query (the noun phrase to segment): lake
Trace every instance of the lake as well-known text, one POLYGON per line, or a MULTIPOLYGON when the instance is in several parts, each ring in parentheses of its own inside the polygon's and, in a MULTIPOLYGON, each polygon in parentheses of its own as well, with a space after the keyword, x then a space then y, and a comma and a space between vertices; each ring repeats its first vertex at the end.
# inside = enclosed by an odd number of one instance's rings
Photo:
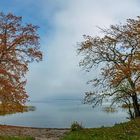
POLYGON ((104 112, 102 107, 97 107, 93 109, 92 106, 88 105, 82 104, 80 100, 49 100, 51 101, 41 102, 30 102, 29 106, 30 105, 35 106, 36 110, 34 111, 22 113, 12 114, 13 115, 0 116, 0 124, 14 125, 21 126, 27 126, 44 128, 66 128, 70 127, 71 123, 75 121, 77 121, 83 125, 85 127, 89 127, 89 128, 93 127, 110 126, 114 125, 116 123, 123 122, 129 120, 126 119, 127 115, 126 111, 120 108, 117 112, 111 113, 104 112))

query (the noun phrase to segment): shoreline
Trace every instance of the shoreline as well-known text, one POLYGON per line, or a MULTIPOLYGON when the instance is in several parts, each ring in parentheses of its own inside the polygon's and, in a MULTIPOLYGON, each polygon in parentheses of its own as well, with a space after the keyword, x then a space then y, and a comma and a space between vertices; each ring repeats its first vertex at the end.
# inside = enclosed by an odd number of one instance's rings
POLYGON ((24 126, 12 125, 0 124, 0 129, 2 126, 7 127, 5 126, 10 127, 12 127, 17 128, 15 127, 19 128, 23 128, 36 129, 42 129, 55 130, 53 129, 58 130, 70 130, 70 128, 52 128, 42 127, 38 127, 24 126))
POLYGON ((3 136, 24 136, 36 138, 48 138, 54 140, 52 139, 57 139, 55 140, 59 139, 67 133, 71 131, 70 130, 69 128, 42 128, 26 127, 19 126, 5 125, 0 125, 0 135, 3 136))
POLYGON ((9 136, 30 137, 34 139, 35 140, 60 140, 62 137, 62 140, 66 140, 70 138, 77 139, 81 140, 84 136, 87 140, 91 140, 91 137, 96 139, 101 139, 105 138, 109 140, 110 138, 110 140, 118 138, 118 140, 123 137, 125 139, 140 138, 140 133, 139 135, 140 129, 140 118, 136 118, 136 119, 128 121, 123 123, 117 124, 111 127, 90 128, 86 128, 79 130, 75 131, 71 131, 71 129, 67 128, 40 128, 26 127, 7 125, 0 125, 0 136, 9 136))

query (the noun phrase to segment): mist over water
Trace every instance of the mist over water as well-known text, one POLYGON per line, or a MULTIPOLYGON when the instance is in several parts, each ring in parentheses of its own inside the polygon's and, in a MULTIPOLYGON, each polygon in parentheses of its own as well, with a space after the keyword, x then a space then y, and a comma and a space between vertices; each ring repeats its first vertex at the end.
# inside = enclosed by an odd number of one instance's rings
POLYGON ((70 127, 71 123, 75 121, 77 121, 83 125, 85 127, 93 127, 110 126, 114 125, 116 123, 127 121, 126 116, 127 118, 127 112, 122 109, 120 109, 116 112, 112 113, 108 113, 103 111, 103 107, 97 107, 93 109, 92 106, 88 105, 82 104, 80 100, 50 100, 46 102, 32 102, 28 105, 36 106, 36 110, 32 112, 19 113, 10 115, 2 116, 0 116, 0 122, 1 124, 12 125, 23 126, 36 127, 45 128, 43 127, 50 128, 66 128, 70 127))

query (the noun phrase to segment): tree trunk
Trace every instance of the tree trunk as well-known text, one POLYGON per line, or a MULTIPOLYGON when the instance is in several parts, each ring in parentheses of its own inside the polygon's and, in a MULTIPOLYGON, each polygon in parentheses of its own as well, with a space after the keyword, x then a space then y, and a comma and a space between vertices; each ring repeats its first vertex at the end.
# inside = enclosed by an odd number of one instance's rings
POLYGON ((135 118, 138 117, 140 117, 140 109, 137 96, 135 93, 132 97, 133 105, 134 108, 135 118))

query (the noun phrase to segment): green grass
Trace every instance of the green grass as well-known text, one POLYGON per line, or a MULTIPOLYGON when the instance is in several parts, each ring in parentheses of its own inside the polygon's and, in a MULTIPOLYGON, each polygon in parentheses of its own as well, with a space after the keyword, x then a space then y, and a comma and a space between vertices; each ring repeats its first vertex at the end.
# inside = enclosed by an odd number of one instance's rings
POLYGON ((34 138, 28 137, 20 137, 8 136, 0 136, 0 140, 34 140, 34 138))
POLYGON ((93 128, 89 129, 85 129, 78 131, 72 131, 70 132, 60 140, 140 140, 140 119, 135 119, 135 120, 125 123, 118 124, 112 127, 93 128))

